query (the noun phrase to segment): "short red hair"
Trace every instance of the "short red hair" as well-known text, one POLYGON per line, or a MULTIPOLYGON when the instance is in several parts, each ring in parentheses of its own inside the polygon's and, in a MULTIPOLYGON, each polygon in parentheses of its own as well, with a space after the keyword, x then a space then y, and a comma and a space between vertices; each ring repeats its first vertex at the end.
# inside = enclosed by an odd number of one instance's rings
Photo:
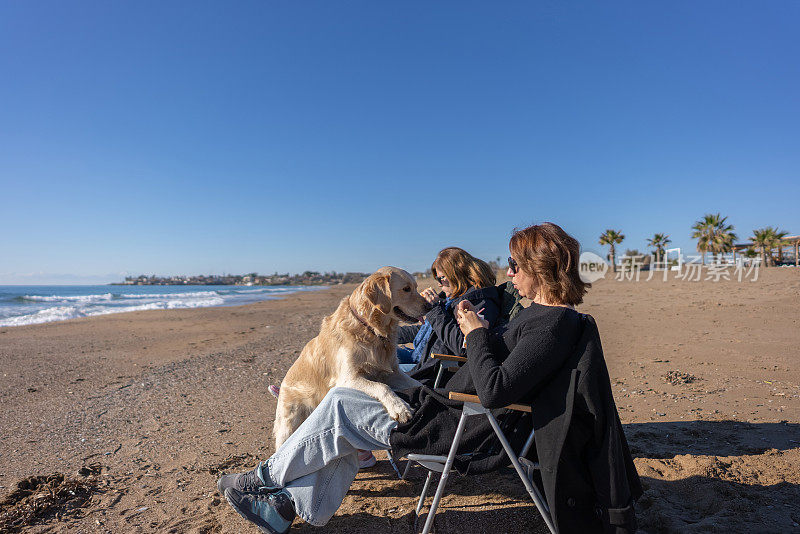
POLYGON ((548 222, 514 231, 509 244, 509 249, 521 269, 534 278, 537 286, 537 293, 547 301, 560 304, 577 305, 583 303, 583 297, 592 285, 582 281, 579 274, 579 266, 580 246, 579 242, 554 223, 548 222))

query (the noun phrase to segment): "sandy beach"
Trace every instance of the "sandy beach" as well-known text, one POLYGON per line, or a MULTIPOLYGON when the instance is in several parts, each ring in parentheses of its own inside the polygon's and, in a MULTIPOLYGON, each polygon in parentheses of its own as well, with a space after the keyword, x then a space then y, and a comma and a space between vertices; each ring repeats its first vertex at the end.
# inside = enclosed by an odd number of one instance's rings
MULTIPOLYGON (((28 326, 0 328, 0 429, 0 531, 37 505, 56 504, 29 517, 23 532, 255 532, 218 496, 214 482, 220 473, 247 470, 272 452, 270 431, 276 402, 265 389, 280 380, 305 343, 317 333, 319 323, 354 286, 346 285, 238 307, 136 312, 28 326)), ((578 310, 593 315, 598 323, 620 415, 646 491, 637 508, 642 532, 800 532, 800 324, 800 268, 762 268, 757 281, 599 281, 578 310)), ((516 475, 510 471, 488 477, 452 478, 435 524, 441 532, 546 532, 516 475)), ((385 460, 361 473, 327 530, 335 532, 409 532, 423 474, 401 482, 385 460)), ((320 531, 297 520, 292 532, 320 531)))

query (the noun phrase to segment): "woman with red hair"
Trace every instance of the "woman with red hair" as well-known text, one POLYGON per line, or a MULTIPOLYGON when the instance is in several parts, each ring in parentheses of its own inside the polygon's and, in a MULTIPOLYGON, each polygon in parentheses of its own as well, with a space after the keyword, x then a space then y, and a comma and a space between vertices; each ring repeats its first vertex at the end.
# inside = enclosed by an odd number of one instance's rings
MULTIPOLYGON (((266 532, 287 533, 296 515, 315 526, 325 525, 336 512, 358 470, 357 449, 390 449, 396 458, 412 452, 439 455, 449 452, 460 415, 460 405, 448 399, 449 391, 476 394, 483 406, 492 409, 514 450, 520 450, 532 427, 536 430, 535 446, 530 453, 540 465, 541 484, 557 532, 620 533, 636 531, 634 500, 643 493, 616 410, 596 324, 590 316, 575 311, 589 287, 578 275, 579 243, 555 224, 545 223, 514 232, 510 242, 509 275, 520 293, 533 301, 531 305, 517 314, 503 334, 492 333, 467 299, 457 305, 457 321, 465 338, 467 361, 440 391, 421 386, 398 392, 414 411, 411 420, 401 424, 391 419, 380 402, 357 390, 334 387, 309 417, 271 457, 249 472, 221 477, 217 486, 238 513, 266 532), (531 404, 533 408, 531 417, 503 408, 514 403, 531 404)), ((458 449, 471 454, 457 458, 456 469, 473 473, 492 471, 510 463, 487 418, 466 427, 458 449)))

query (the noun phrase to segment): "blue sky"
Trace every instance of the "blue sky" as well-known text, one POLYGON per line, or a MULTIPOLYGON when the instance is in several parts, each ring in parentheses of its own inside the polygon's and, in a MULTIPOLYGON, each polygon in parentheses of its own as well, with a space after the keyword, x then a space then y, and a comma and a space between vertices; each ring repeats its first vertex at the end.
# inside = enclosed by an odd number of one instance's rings
POLYGON ((585 249, 602 252, 597 236, 608 227, 628 236, 621 247, 643 249, 654 232, 670 233, 673 244, 694 251, 689 227, 706 212, 722 212, 743 237, 768 224, 800 235, 800 41, 797 37, 800 7, 796 2, 385 2, 7 2, 0 4, 0 283, 112 281, 122 273, 171 274, 371 270, 387 263, 415 270, 427 267, 439 249, 456 244, 485 259, 506 256, 511 228, 544 221, 555 221, 580 240, 585 249))

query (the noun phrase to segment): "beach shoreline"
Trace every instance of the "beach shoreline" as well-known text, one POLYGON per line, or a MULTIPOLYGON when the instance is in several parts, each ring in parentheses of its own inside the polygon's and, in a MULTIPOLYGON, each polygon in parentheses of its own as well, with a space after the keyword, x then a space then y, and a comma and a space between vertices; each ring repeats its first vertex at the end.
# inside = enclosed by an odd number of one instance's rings
MULTIPOLYGON (((355 285, 345 285, 242 306, 143 311, 0 329, 2 425, 0 500, 26 477, 57 472, 82 481, 81 467, 95 489, 82 512, 28 527, 24 531, 147 532, 241 532, 249 527, 218 497, 214 483, 219 473, 248 469, 272 453, 271 427, 275 405, 265 386, 279 382, 306 342, 317 334, 320 322, 355 285)), ((598 281, 578 310, 596 317, 620 414, 646 491, 637 508, 643 532, 710 530, 778 532, 796 529, 800 514, 800 371, 797 366, 799 269, 763 269, 758 281, 598 281)), ((520 483, 505 473, 490 481, 454 479, 437 520, 440 529, 473 532, 501 522, 516 532, 543 531, 520 483)), ((421 480, 418 475, 400 482, 385 461, 360 474, 329 529, 342 532, 407 531, 421 480)), ((292 531, 316 531, 298 520, 292 531)))
POLYGON ((0 285, 0 328, 23 326, 87 317, 139 311, 185 309, 240 305, 274 299, 296 292, 324 289, 326 286, 261 286, 255 287, 222 285, 193 286, 183 285, 125 285, 110 289, 105 285, 84 286, 66 285, 57 286, 49 285, 18 285, 14 286, 0 285))

